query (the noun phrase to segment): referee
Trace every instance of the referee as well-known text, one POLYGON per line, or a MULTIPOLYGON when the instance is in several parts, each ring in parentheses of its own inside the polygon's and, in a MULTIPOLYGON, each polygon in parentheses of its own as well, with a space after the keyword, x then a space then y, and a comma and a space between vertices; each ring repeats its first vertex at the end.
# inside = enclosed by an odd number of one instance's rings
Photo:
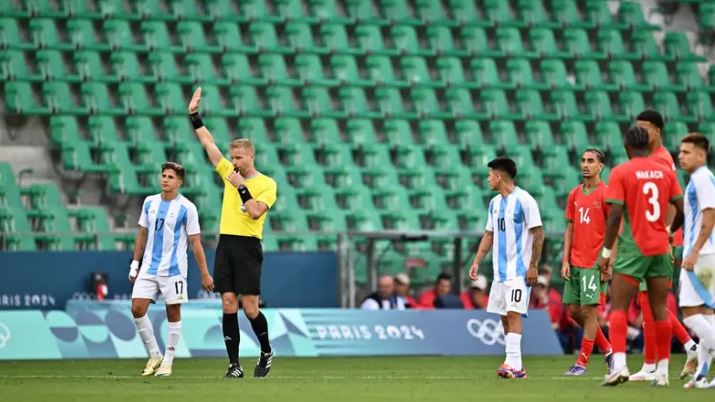
POLYGON ((229 144, 231 161, 224 158, 208 129, 204 126, 198 111, 201 95, 201 87, 195 90, 189 105, 189 117, 197 135, 217 173, 222 177, 225 186, 220 223, 220 235, 215 257, 214 269, 215 287, 222 297, 223 313, 223 334, 230 365, 224 377, 230 379, 242 378, 244 374, 239 362, 239 349, 240 335, 238 321, 238 295, 241 294, 241 305, 261 346, 261 353, 254 371, 254 377, 265 377, 270 370, 273 354, 269 340, 267 319, 259 310, 259 302, 263 256, 261 242, 263 227, 268 210, 276 201, 277 185, 273 179, 258 172, 254 166, 254 148, 250 140, 243 138, 234 140, 229 144))

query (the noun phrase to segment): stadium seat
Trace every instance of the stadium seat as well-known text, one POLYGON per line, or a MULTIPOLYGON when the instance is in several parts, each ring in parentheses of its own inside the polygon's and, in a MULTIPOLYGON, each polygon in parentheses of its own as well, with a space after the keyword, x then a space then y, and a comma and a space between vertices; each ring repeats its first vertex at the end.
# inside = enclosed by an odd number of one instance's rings
MULTIPOLYGON (((445 55, 463 57, 467 56, 467 52, 459 48, 456 43, 452 34, 450 27, 437 23, 437 25, 428 25, 426 29, 425 36, 431 49, 438 55, 445 55)), ((433 4, 437 5, 439 4, 428 0, 422 0, 433 4)))
POLYGON ((237 53, 226 53, 222 55, 220 65, 227 79, 232 83, 239 83, 247 85, 254 85, 256 86, 265 85, 266 81, 260 74, 256 74, 251 67, 245 54, 237 53))
POLYGON ((569 81, 565 64, 562 60, 554 59, 549 59, 541 61, 540 66, 541 77, 546 86, 551 89, 564 88, 576 88, 569 81))
POLYGON ((606 54, 600 50, 594 50, 585 30, 576 28, 568 28, 563 31, 563 41, 565 49, 575 58, 593 59, 602 60, 606 58, 606 54))
POLYGON ((402 71, 402 75, 411 86, 420 86, 439 87, 444 84, 440 81, 432 78, 426 62, 424 58, 416 56, 400 57, 400 67, 402 71))
POLYGON ((127 20, 121 19, 110 19, 104 21, 103 26, 105 37, 112 50, 117 50, 121 49, 138 52, 147 52, 148 48, 142 43, 135 42, 134 38, 134 34, 127 20))
POLYGON ((557 132, 559 132, 568 147, 574 152, 579 153, 591 144, 591 141, 589 140, 585 125, 581 122, 577 121, 562 121, 557 132))
POLYGON ((546 89, 546 85, 543 84, 534 80, 534 75, 532 71, 531 66, 528 60, 519 58, 512 58, 506 61, 506 71, 509 78, 510 84, 517 88, 540 89, 546 89))
POLYGON ((672 31, 666 33, 663 41, 665 52, 665 54, 673 57, 679 61, 691 61, 702 62, 706 60, 704 57, 696 54, 692 51, 688 38, 684 32, 676 32, 672 31))
POLYGON ((77 49, 105 52, 110 51, 110 45, 105 42, 99 41, 92 21, 87 19, 72 19, 67 21, 67 35, 71 42, 73 47, 77 49))
POLYGON ((540 26, 529 29, 529 38, 530 46, 535 55, 541 58, 547 57, 561 59, 567 59, 572 57, 568 51, 561 50, 557 44, 553 31, 545 27, 540 26))
MULTIPOLYGON (((310 130, 312 134, 313 142, 319 145, 330 144, 338 144, 342 143, 341 132, 339 127, 334 119, 318 118, 320 119, 315 119, 310 122, 310 130)), ((352 159, 348 162, 352 165, 352 159)))
POLYGON ((648 23, 645 18, 640 4, 636 2, 625 1, 620 3, 620 6, 618 12, 618 22, 623 25, 627 26, 631 30, 659 30, 658 26, 648 23))
POLYGON ((36 18, 29 21, 29 29, 36 47, 40 49, 46 48, 66 51, 74 49, 71 43, 62 41, 58 29, 53 19, 36 18))
POLYGON ((588 90, 611 91, 615 89, 615 86, 609 83, 603 82, 601 71, 597 62, 593 60, 577 60, 574 64, 574 68, 576 79, 576 83, 578 86, 588 90))
POLYGON ((646 109, 645 103, 643 97, 640 92, 632 91, 622 91, 618 93, 618 99, 620 114, 626 118, 626 120, 633 121, 639 113, 646 109))
POLYGON ((201 53, 194 53, 186 56, 184 61, 188 68, 189 75, 188 79, 197 83, 206 83, 217 86, 228 86, 231 82, 230 77, 225 76, 222 69, 218 69, 211 56, 212 55, 201 53))
POLYGON ((487 113, 482 110, 475 110, 475 106, 470 91, 464 88, 450 88, 445 91, 444 95, 447 106, 447 112, 452 114, 453 117, 461 119, 463 118, 478 119, 487 119, 487 113))
POLYGON ((680 62, 675 64, 675 84, 683 87, 687 91, 696 89, 699 90, 707 87, 698 69, 697 63, 691 62, 680 62))
POLYGON ((277 84, 289 86, 298 86, 301 84, 299 79, 290 76, 282 55, 276 54, 261 54, 258 58, 258 65, 261 71, 261 75, 267 80, 268 85, 277 85, 277 84))
POLYGON ((2 79, 8 81, 12 81, 16 80, 23 81, 29 81, 36 82, 44 80, 43 71, 37 71, 32 68, 32 63, 29 63, 26 52, 15 49, 0 50, 0 60, 2 79))
POLYGON ((377 143, 377 136, 371 119, 349 119, 346 124, 346 139, 353 144, 377 143))
POLYGON ((356 117, 375 118, 379 117, 378 111, 371 108, 372 106, 368 101, 363 90, 357 87, 343 87, 339 89, 338 96, 342 105, 342 108, 345 114, 349 117, 356 117))
POLYGON ((633 66, 630 61, 620 60, 616 60, 609 62, 608 67, 610 81, 619 89, 622 90, 626 89, 644 92, 646 91, 650 91, 651 88, 649 84, 637 81, 633 66))
POLYGON ((524 89, 516 91, 515 103, 525 119, 532 119, 537 118, 545 120, 554 121, 559 119, 557 115, 547 111, 543 104, 541 96, 538 91, 531 89, 524 89))
MULTIPOLYGON (((703 91, 689 91, 686 95, 686 104, 688 107, 689 116, 698 121, 708 120, 710 121, 715 120, 715 112, 709 94, 703 91)), ((694 122, 691 119, 690 122, 694 122)))
POLYGON ((469 55, 474 56, 494 58, 503 56, 502 52, 491 47, 485 31, 484 29, 478 26, 470 25, 463 25, 460 30, 460 40, 461 46, 469 55))
POLYGON ((670 78, 665 63, 658 61, 648 61, 643 64, 642 69, 645 83, 646 83, 654 90, 681 92, 685 90, 684 86, 673 83, 670 78))
POLYGON ((496 89, 513 89, 514 87, 511 83, 501 80, 494 60, 487 58, 474 58, 470 64, 470 66, 472 77, 472 81, 479 83, 481 83, 481 86, 485 86, 496 89))
POLYGON ((671 92, 654 92, 652 103, 655 109, 660 111, 663 116, 666 120, 670 119, 679 121, 683 121, 687 123, 694 123, 696 120, 695 116, 689 116, 682 113, 681 110, 680 105, 675 94, 671 92))
POLYGON ((563 27, 572 27, 584 29, 589 29, 595 26, 594 22, 589 19, 582 16, 578 8, 578 4, 569 0, 551 0, 551 13, 560 24, 563 27))
POLYGON ((296 66, 301 69, 305 69, 305 74, 310 76, 319 75, 315 81, 315 85, 325 85, 329 86, 346 85, 365 87, 374 85, 371 79, 364 78, 358 65, 354 57, 350 55, 335 55, 330 58, 330 67, 332 71, 332 78, 322 78, 322 65, 316 55, 312 61, 312 65, 303 63, 298 59, 304 55, 299 55, 296 59, 296 66))
POLYGON ((391 58, 386 56, 378 55, 370 55, 365 60, 365 66, 368 72, 369 78, 378 86, 385 86, 404 87, 409 86, 407 82, 396 77, 392 64, 391 58))

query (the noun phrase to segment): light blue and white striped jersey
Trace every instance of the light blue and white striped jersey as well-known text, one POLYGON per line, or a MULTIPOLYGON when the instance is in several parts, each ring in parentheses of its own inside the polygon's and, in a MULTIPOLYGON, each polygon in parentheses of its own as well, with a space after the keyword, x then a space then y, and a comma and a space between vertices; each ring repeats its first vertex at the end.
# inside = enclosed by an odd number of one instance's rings
MULTIPOLYGON (((684 238, 683 245, 684 243, 683 255, 686 256, 690 253, 702 227, 702 211, 708 208, 715 208, 715 178, 710 170, 706 167, 702 166, 695 171, 691 176, 685 192, 684 209, 685 218, 683 232, 684 238)), ((715 236, 712 232, 710 236, 700 251, 700 255, 712 254, 715 253, 715 236)))
POLYGON ((533 197, 528 192, 516 186, 512 193, 505 198, 500 194, 496 195, 490 202, 486 230, 493 232, 492 261, 493 259, 494 280, 502 282, 525 275, 530 263, 532 252, 533 237, 529 229, 542 226, 542 223, 538 206, 533 197))
POLYGON ((172 276, 176 275, 187 276, 187 257, 188 235, 200 234, 198 214, 195 205, 185 197, 180 194, 174 199, 169 201, 162 200, 160 193, 146 197, 143 204, 142 211, 138 224, 148 229, 148 235, 142 262, 140 276, 172 276))

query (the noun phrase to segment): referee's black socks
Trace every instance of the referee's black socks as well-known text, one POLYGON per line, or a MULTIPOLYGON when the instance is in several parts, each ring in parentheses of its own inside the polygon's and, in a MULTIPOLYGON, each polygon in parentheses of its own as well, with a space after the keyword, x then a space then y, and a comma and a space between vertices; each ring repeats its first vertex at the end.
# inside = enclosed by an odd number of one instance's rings
POLYGON ((239 352, 240 334, 238 320, 238 313, 233 313, 231 314, 223 313, 223 332, 225 344, 230 363, 239 365, 239 352))
POLYGON ((263 353, 270 353, 271 349, 268 332, 268 326, 267 321, 263 313, 259 311, 259 312, 255 319, 249 319, 253 330, 258 339, 263 353))

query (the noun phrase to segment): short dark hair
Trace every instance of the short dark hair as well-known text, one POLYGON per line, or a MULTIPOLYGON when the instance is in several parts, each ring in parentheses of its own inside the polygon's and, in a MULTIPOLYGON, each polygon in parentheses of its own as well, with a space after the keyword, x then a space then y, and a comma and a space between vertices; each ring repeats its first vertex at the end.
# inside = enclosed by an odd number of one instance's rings
POLYGON ((184 167, 180 164, 173 162, 166 162, 161 166, 163 174, 164 170, 169 169, 174 170, 175 173, 177 177, 183 181, 185 175, 185 171, 184 167))
POLYGON ((624 143, 629 146, 635 149, 647 149, 649 145, 649 138, 648 131, 641 127, 635 126, 628 129, 624 137, 624 143))
POLYGON ((511 159, 507 157, 497 157, 488 163, 488 167, 494 170, 498 170, 506 173, 511 177, 509 178, 515 179, 517 174, 517 170, 516 163, 511 159))
POLYGON ((443 280, 447 280, 451 282, 452 278, 452 277, 450 274, 446 273, 440 273, 437 277, 435 282, 437 283, 443 280))
POLYGON ((707 153, 709 152, 709 142, 708 138, 704 135, 699 133, 690 133, 681 139, 681 143, 692 143, 694 146, 703 150, 707 153))
POLYGON ((590 152, 596 154, 598 159, 600 163, 605 163, 605 155, 602 151, 597 148, 593 147, 591 147, 584 150, 584 154, 586 152, 590 152))
POLYGON ((645 121, 649 122, 661 130, 663 129, 664 125, 664 121, 662 115, 656 111, 651 109, 647 109, 639 114, 636 118, 636 121, 645 121))

